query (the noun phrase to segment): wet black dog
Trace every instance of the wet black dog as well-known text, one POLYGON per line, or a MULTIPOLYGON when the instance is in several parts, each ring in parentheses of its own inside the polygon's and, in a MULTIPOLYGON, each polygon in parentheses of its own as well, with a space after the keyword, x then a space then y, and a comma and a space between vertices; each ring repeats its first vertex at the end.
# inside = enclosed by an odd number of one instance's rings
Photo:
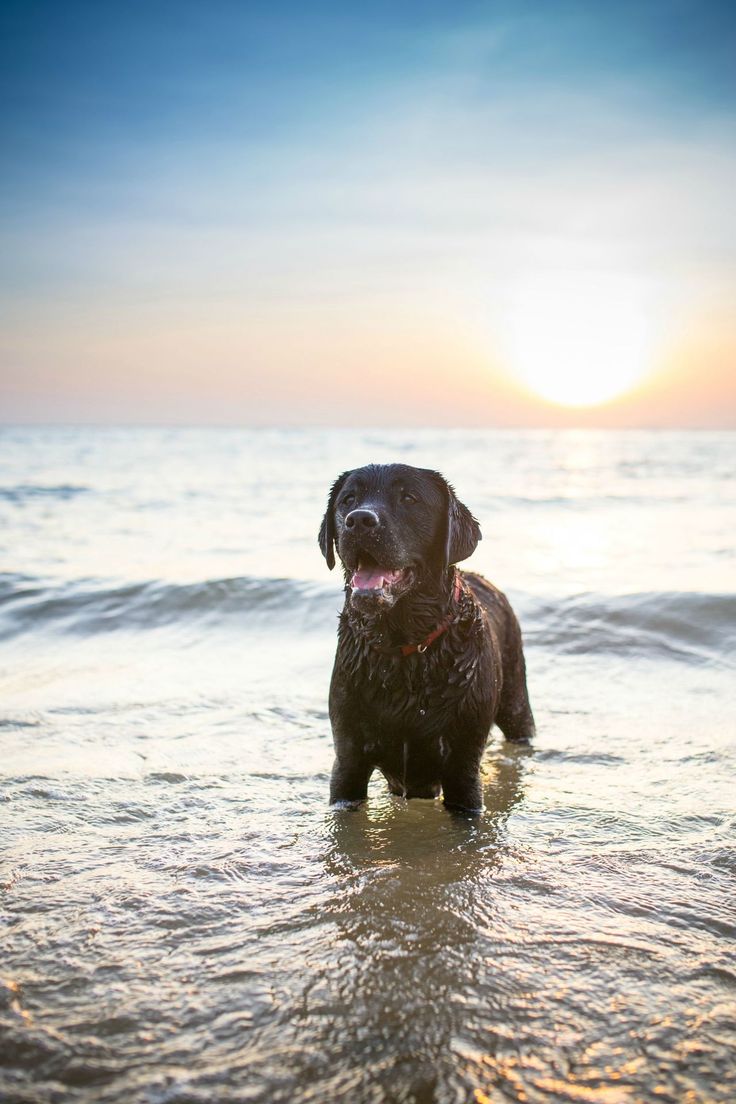
POLYGON ((330 569, 335 565, 335 546, 344 569, 346 598, 339 625, 337 650, 330 691, 330 711, 336 754, 331 783, 331 802, 358 802, 366 798, 368 780, 376 767, 384 774, 393 793, 409 797, 437 797, 441 787, 446 805, 473 811, 481 809, 480 762, 492 724, 498 724, 507 739, 526 743, 535 733, 527 692, 520 627, 506 597, 480 575, 459 571, 453 566, 471 555, 481 537, 479 525, 439 473, 400 464, 369 466, 343 473, 332 486, 318 541, 330 569))

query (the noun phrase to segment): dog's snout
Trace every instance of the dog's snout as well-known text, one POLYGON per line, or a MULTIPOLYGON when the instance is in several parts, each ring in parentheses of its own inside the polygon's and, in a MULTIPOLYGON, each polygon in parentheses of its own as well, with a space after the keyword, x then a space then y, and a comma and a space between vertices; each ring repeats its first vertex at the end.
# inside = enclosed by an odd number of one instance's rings
POLYGON ((346 517, 345 522, 346 528, 352 530, 372 529, 378 527, 380 523, 379 515, 373 510, 365 508, 352 510, 346 517))

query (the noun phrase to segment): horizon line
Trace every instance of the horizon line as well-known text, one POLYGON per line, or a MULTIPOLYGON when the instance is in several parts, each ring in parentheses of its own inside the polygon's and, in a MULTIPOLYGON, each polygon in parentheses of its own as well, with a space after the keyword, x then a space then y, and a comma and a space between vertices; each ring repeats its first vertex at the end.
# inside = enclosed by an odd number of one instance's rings
POLYGON ((0 420, 0 430, 15 429, 180 430, 214 430, 272 432, 293 432, 322 430, 352 432, 369 432, 384 431, 407 432, 479 431, 540 433, 547 432, 636 432, 679 433, 683 432, 736 433, 736 426, 690 425, 564 425, 510 425, 446 424, 406 425, 311 423, 304 424, 197 422, 139 422, 7 421, 0 420))

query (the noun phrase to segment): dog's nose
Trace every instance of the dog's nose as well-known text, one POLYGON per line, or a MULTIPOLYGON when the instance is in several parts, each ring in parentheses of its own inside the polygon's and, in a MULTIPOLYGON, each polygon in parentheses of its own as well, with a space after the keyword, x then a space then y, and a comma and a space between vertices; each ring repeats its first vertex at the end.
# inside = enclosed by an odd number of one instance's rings
POLYGON ((370 509, 365 508, 352 510, 345 518, 345 526, 349 529, 369 529, 378 527, 380 523, 379 517, 377 513, 370 509))

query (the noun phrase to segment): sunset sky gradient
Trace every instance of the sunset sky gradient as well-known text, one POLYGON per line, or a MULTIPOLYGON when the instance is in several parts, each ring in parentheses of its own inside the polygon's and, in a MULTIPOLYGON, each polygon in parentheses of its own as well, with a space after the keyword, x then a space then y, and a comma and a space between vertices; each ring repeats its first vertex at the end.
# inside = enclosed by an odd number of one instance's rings
POLYGON ((294 425, 298 424, 736 426, 736 7, 712 2, 386 3, 55 3, 26 1, 2 4, 2 135, 0 421, 19 422, 294 425), (551 373, 582 334, 581 352, 594 375, 607 350, 623 371, 636 327, 644 331, 631 387, 596 405, 564 406, 541 398, 533 373, 551 373))

